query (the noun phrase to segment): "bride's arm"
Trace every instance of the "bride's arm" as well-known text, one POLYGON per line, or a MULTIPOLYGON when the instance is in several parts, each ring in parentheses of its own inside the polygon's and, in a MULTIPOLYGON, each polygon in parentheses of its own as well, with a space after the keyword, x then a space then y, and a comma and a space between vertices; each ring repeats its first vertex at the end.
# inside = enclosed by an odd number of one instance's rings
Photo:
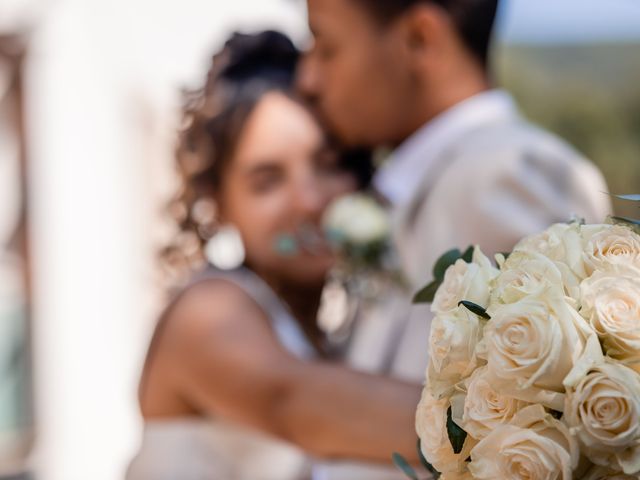
POLYGON ((411 461, 417 461, 414 415, 420 394, 419 385, 357 372, 331 363, 304 361, 292 356, 280 345, 262 311, 239 290, 229 285, 219 283, 214 286, 204 284, 191 289, 172 310, 163 337, 164 353, 174 359, 163 363, 173 365, 167 375, 179 394, 198 410, 255 427, 296 444, 314 455, 327 458, 345 458, 389 462, 392 452, 397 451, 411 461))

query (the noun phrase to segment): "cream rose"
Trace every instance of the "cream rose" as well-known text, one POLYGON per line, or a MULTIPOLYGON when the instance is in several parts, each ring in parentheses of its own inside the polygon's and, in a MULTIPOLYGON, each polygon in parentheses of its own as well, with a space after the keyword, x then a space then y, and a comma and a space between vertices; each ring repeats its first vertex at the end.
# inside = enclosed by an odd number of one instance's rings
POLYGON ((598 271, 591 277, 583 282, 581 286, 582 308, 580 313, 588 320, 600 339, 606 354, 634 368, 638 368, 640 363, 640 273, 631 269, 617 268, 611 271, 598 271))
POLYGON ((553 225, 543 232, 539 234, 528 236, 521 240, 514 248, 514 252, 522 251, 532 253, 538 253, 543 255, 554 261, 563 263, 571 266, 579 263, 582 250, 582 240, 580 232, 580 225, 576 223, 569 224, 561 223, 553 225))
POLYGON ((476 370, 467 382, 467 393, 464 404, 464 412, 462 422, 463 429, 470 435, 479 440, 490 434, 493 430, 502 425, 507 424, 514 418, 518 411, 526 407, 528 403, 500 394, 493 389, 486 375, 486 366, 476 370))
POLYGON ((497 276, 499 272, 491 263, 489 259, 476 246, 472 263, 467 263, 461 259, 447 269, 442 285, 438 288, 430 310, 435 314, 443 314, 455 309, 460 301, 465 300, 486 307, 489 299, 490 285, 491 280, 497 276))
POLYGON ((628 475, 640 472, 640 375, 625 366, 615 363, 604 363, 590 369, 586 375, 574 384, 567 385, 566 405, 564 411, 564 421, 570 426, 572 434, 577 435, 585 455, 595 464, 621 470, 628 475))
POLYGON ((538 296, 525 298, 513 304, 499 306, 492 313, 492 319, 484 330, 488 367, 488 377, 494 388, 502 394, 532 403, 540 403, 550 408, 561 411, 564 406, 564 389, 563 382, 578 360, 595 348, 594 356, 602 355, 594 333, 583 318, 555 291, 551 289, 538 296))
POLYGON ((437 399, 451 394, 455 385, 470 375, 476 369, 480 362, 475 353, 475 349, 482 335, 482 322, 479 317, 461 306, 450 312, 438 315, 433 319, 430 332, 429 355, 430 360, 427 370, 427 384, 430 391, 437 399))
POLYGON ((583 258, 585 271, 588 276, 597 270, 605 270, 612 265, 620 265, 630 267, 640 271, 640 236, 627 227, 620 225, 588 225, 581 228, 582 235, 584 242, 583 258))
POLYGON ((631 476, 618 471, 611 470, 603 467, 596 466, 589 470, 586 474, 581 480, 637 480, 638 476, 631 476))
POLYGON ((461 453, 455 454, 449 439, 446 426, 447 422, 447 412, 451 405, 450 399, 444 398, 439 400, 433 397, 425 387, 416 412, 416 431, 420 439, 422 453, 427 461, 438 471, 444 473, 461 473, 465 471, 466 460, 473 445, 473 440, 468 436, 461 453))
POLYGON ((491 295, 491 306, 498 304, 511 304, 530 296, 540 295, 550 289, 554 289, 560 294, 576 295, 579 291, 579 279, 572 274, 565 280, 557 264, 547 257, 539 253, 522 251, 515 251, 503 264, 499 274, 495 280, 491 295))
POLYGON ((464 472, 453 472, 445 473, 440 476, 440 480, 473 480, 473 477, 470 472, 466 471, 462 471, 464 472))
POLYGON ((468 467, 474 478, 484 480, 506 479, 515 480, 553 480, 557 479, 570 480, 579 460, 579 450, 567 427, 544 411, 543 406, 535 405, 521 410, 509 425, 500 426, 483 439, 471 452, 471 462, 468 467))
POLYGON ((587 275, 584 268, 583 255, 583 240, 581 234, 581 226, 576 223, 571 224, 558 224, 554 225, 541 234, 531 236, 524 239, 514 248, 514 253, 519 252, 542 255, 552 261, 561 274, 566 294, 570 297, 576 299, 579 293, 578 285, 587 275))

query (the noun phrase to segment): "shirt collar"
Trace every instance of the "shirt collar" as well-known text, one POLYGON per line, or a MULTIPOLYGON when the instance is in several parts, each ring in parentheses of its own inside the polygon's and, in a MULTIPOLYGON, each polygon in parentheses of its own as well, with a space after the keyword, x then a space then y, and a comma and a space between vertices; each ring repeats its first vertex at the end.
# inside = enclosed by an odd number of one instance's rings
POLYGON ((373 180, 374 187, 381 193, 396 207, 407 204, 413 197, 420 184, 429 173, 436 159, 459 138, 467 132, 485 124, 506 119, 512 119, 518 115, 516 104, 509 94, 502 90, 491 90, 474 95, 439 115, 420 128, 393 152, 389 160, 378 170, 373 180))

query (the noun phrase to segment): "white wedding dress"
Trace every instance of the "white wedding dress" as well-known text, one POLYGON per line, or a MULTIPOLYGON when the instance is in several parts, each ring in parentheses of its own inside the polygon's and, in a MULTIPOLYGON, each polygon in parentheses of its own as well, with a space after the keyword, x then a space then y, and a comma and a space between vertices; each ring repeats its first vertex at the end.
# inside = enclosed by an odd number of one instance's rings
MULTIPOLYGON (((129 467, 126 480, 307 480, 311 478, 310 462, 303 452, 291 445, 251 429, 216 418, 186 418, 171 420, 156 420, 145 423, 141 448, 129 467)), ((209 269, 191 283, 213 278, 225 279, 239 286, 265 311, 278 338, 284 347, 299 358, 311 358, 316 354, 298 324, 285 306, 264 281, 247 269, 225 272, 209 269)))

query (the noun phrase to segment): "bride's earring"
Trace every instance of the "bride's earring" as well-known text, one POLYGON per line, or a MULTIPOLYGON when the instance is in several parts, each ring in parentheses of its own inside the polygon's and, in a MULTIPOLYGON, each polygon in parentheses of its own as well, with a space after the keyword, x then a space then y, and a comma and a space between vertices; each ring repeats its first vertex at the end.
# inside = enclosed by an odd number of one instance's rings
POLYGON ((210 238, 205 247, 205 254, 209 262, 214 266, 222 270, 232 270, 239 267, 244 263, 245 257, 245 248, 240 233, 237 228, 231 225, 222 225, 217 230, 215 234, 210 238))

